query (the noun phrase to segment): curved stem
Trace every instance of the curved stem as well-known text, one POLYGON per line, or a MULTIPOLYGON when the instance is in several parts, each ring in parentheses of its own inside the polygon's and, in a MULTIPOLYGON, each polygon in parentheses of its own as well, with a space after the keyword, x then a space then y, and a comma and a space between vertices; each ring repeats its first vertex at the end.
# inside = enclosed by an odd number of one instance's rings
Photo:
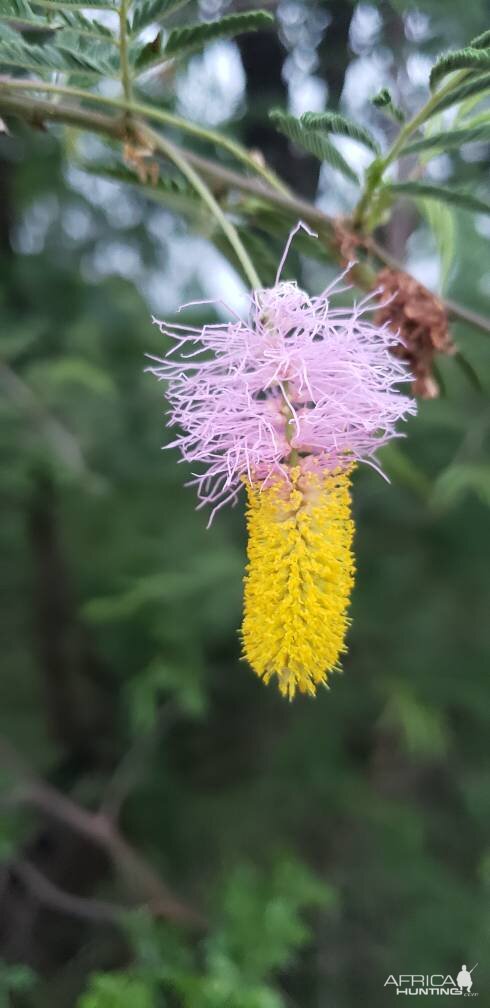
POLYGON ((289 190, 273 171, 255 159, 237 142, 215 131, 186 120, 172 113, 141 102, 110 98, 98 93, 69 86, 52 84, 41 81, 9 79, 1 81, 1 85, 11 90, 29 90, 75 97, 85 101, 95 102, 113 108, 133 113, 175 128, 220 147, 228 152, 255 173, 263 178, 273 189, 285 195, 289 195, 289 190))
POLYGON ((151 147, 162 152, 181 172, 199 194, 219 224, 230 243, 252 288, 261 288, 261 281, 235 227, 228 219, 209 188, 178 148, 174 146, 171 142, 146 126, 138 126, 138 133, 151 147))

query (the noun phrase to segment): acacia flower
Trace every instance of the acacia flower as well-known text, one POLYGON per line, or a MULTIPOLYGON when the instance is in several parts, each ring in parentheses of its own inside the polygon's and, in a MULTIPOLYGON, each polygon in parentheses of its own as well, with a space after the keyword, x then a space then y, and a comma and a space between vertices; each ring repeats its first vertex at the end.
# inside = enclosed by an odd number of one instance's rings
POLYGON ((416 410, 414 401, 399 391, 399 384, 410 379, 404 364, 391 353, 398 341, 385 325, 376 327, 365 318, 372 306, 371 296, 350 308, 331 306, 331 297, 338 292, 344 275, 317 297, 311 297, 292 282, 280 281, 282 267, 297 226, 290 235, 273 288, 252 291, 249 317, 197 328, 154 321, 173 344, 166 356, 148 369, 165 383, 170 408, 168 426, 177 428, 178 434, 166 447, 178 447, 183 459, 200 468, 191 481, 196 484, 200 505, 211 504, 211 521, 218 508, 235 500, 243 485, 247 490, 248 558, 244 588, 243 655, 265 683, 277 676, 280 692, 292 699, 296 690, 313 695, 336 667, 343 651, 348 622, 347 611, 354 578, 352 546, 354 527, 350 511, 350 478, 356 463, 366 462, 379 470, 375 451, 396 436, 395 424, 416 410))

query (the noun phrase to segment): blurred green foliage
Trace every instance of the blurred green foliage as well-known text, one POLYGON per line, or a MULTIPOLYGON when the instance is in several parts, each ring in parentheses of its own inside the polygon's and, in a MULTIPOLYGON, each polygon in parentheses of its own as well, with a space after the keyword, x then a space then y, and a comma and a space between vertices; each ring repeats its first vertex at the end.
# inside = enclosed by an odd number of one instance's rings
POLYGON ((269 985, 275 970, 287 968, 296 952, 311 939, 310 929, 301 921, 300 912, 310 906, 329 906, 333 895, 299 863, 278 853, 268 874, 260 873, 250 864, 243 864, 233 872, 219 897, 220 920, 210 937, 203 941, 195 954, 166 927, 158 927, 143 913, 127 919, 136 958, 130 973, 97 974, 90 979, 89 993, 81 997, 78 1008, 125 1008, 126 1004, 142 1007, 172 1004, 176 994, 185 1008, 280 1008, 286 1004, 283 997, 269 985))

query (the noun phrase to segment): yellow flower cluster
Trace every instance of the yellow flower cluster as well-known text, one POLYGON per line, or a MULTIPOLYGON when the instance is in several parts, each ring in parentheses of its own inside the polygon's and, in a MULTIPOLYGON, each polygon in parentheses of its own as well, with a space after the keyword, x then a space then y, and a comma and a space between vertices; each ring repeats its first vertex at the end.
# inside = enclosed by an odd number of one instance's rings
POLYGON ((354 580, 354 562, 351 548, 354 530, 350 507, 350 470, 321 474, 304 472, 297 466, 290 470, 290 484, 280 480, 266 487, 258 482, 248 486, 247 520, 249 537, 242 634, 244 655, 254 670, 267 683, 277 675, 280 692, 292 699, 296 691, 314 695, 318 685, 326 685, 328 673, 338 667, 338 660, 343 650, 348 623, 347 609, 354 580))

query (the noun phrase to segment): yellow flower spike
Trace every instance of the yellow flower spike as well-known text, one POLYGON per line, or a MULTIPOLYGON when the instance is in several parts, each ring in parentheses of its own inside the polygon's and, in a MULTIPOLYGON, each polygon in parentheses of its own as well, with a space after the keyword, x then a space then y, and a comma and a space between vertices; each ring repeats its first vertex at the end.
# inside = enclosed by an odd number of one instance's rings
POLYGON ((350 509, 350 477, 352 469, 330 473, 303 472, 298 465, 290 470, 290 485, 281 480, 265 487, 259 482, 247 485, 248 497, 247 521, 249 536, 242 633, 244 656, 257 674, 267 683, 277 675, 280 692, 291 700, 297 691, 315 696, 317 685, 326 685, 328 673, 338 667, 338 659, 345 649, 344 643, 348 625, 347 610, 354 581, 354 561, 352 551, 354 527, 350 509))

